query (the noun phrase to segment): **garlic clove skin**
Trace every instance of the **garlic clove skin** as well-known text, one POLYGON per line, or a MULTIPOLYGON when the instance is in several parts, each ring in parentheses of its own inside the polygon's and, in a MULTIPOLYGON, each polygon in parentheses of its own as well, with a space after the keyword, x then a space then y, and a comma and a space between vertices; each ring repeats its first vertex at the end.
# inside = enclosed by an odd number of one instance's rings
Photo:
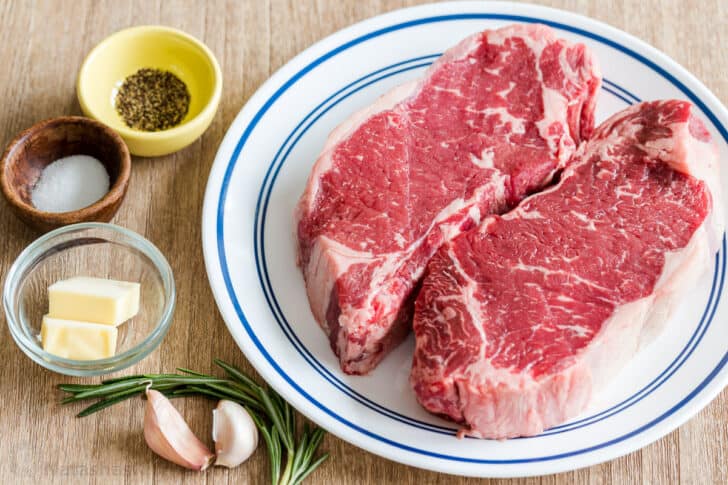
POLYGON ((193 433, 183 418, 168 399, 160 392, 148 389, 146 393, 147 399, 144 421, 144 437, 149 447, 160 456, 172 462, 189 469, 201 471, 209 467, 215 456, 193 433))
POLYGON ((258 444, 258 429, 246 409, 238 403, 227 400, 221 400, 213 411, 213 437, 217 458, 215 464, 231 468, 238 466, 249 458, 255 450, 258 444))

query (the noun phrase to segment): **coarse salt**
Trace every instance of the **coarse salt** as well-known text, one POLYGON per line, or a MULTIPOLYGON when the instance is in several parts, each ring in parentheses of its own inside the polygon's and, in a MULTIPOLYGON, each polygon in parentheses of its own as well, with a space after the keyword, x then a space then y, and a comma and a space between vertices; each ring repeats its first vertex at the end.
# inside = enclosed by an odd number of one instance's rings
POLYGON ((43 171, 32 192, 31 198, 33 206, 42 211, 55 213, 74 211, 88 206, 99 200, 108 192, 110 185, 110 179, 105 167, 98 159, 87 155, 74 155, 56 160, 47 166, 43 171))

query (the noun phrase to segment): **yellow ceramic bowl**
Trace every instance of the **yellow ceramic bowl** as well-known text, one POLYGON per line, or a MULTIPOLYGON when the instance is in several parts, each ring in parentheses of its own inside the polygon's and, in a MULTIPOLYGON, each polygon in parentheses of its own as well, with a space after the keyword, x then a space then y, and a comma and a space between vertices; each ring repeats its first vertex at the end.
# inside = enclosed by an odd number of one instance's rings
POLYGON ((162 26, 140 26, 119 31, 106 38, 89 53, 80 70, 77 82, 77 95, 84 114, 109 126, 121 135, 132 154, 149 157, 165 155, 176 151, 195 141, 210 125, 218 106, 222 89, 222 77, 219 65, 212 52, 200 41, 182 31, 162 26), (132 129, 125 124, 114 107, 115 94, 125 78, 144 67, 156 68, 172 72, 186 84, 190 94, 190 104, 188 112, 181 124, 170 129, 156 132, 149 132, 132 129))

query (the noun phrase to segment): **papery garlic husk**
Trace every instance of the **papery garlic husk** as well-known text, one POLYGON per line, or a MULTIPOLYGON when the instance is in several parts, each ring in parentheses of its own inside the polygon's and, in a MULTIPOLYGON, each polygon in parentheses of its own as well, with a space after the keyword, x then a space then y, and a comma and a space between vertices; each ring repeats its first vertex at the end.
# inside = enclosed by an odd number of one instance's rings
POLYGON ((221 400, 213 411, 213 438, 217 455, 215 464, 231 468, 238 466, 249 458, 255 450, 258 444, 258 430, 253 420, 245 408, 236 402, 225 400, 221 400))
POLYGON ((160 456, 183 467, 194 470, 201 471, 209 467, 215 456, 194 434, 182 417, 169 400, 161 393, 155 390, 146 390, 147 402, 144 420, 144 437, 149 447, 160 456))

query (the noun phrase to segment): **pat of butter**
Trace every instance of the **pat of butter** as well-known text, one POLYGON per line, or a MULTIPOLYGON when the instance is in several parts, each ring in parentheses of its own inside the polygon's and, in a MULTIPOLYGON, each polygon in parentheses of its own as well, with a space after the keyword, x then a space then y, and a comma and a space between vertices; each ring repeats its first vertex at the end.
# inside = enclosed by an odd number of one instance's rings
POLYGON ((116 326, 133 317, 139 310, 140 283, 136 283, 89 277, 75 277, 69 279, 56 282, 48 288, 49 308, 48 316, 54 318, 112 325, 116 326))
POLYGON ((50 353, 58 356, 76 360, 93 360, 111 357, 115 354, 118 329, 113 326, 52 318, 47 315, 42 318, 41 337, 43 349, 50 353))

